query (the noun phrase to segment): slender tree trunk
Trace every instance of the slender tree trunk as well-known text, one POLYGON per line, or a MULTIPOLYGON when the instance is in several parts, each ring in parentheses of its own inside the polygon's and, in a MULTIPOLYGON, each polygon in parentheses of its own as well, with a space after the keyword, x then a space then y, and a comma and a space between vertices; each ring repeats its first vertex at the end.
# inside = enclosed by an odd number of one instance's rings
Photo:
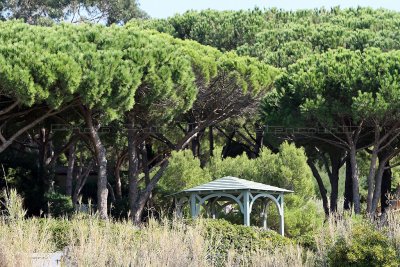
POLYGON ((389 206, 389 202, 390 200, 389 196, 391 189, 392 175, 392 171, 391 171, 389 162, 387 162, 385 168, 382 178, 381 195, 381 212, 384 214, 389 206))
POLYGON ((371 212, 371 216, 373 211, 376 211, 378 204, 379 201, 381 197, 381 192, 382 178, 386 164, 386 162, 380 162, 376 176, 375 187, 372 201, 371 212))
POLYGON ((339 177, 338 172, 332 175, 335 176, 332 178, 330 182, 331 183, 331 187, 330 204, 330 208, 331 212, 337 212, 338 191, 338 187, 339 177))
POLYGON ((119 155, 116 161, 114 168, 115 186, 116 195, 116 199, 121 199, 122 197, 122 186, 120 173, 120 169, 123 162, 125 158, 125 155, 119 155))
POLYGON ((141 222, 141 220, 144 208, 151 194, 151 193, 158 182, 161 178, 169 163, 170 162, 166 161, 160 166, 160 168, 154 176, 148 186, 141 192, 140 196, 137 200, 136 206, 133 215, 135 224, 136 223, 137 224, 141 222))
POLYGON ((255 128, 256 133, 255 144, 255 151, 254 151, 257 157, 259 156, 260 151, 263 144, 264 136, 264 127, 259 125, 260 124, 256 123, 255 128))
POLYGON ((75 207, 76 208, 77 208, 78 200, 80 194, 83 188, 86 183, 88 177, 93 167, 93 162, 90 163, 84 171, 82 158, 81 157, 79 165, 80 163, 79 169, 76 175, 74 192, 73 193, 72 200, 75 207))
POLYGON ((115 187, 116 189, 116 198, 120 200, 122 197, 122 186, 120 172, 120 166, 117 164, 116 164, 114 172, 115 177, 116 181, 115 187))
POLYGON ((69 148, 68 161, 67 173, 66 180, 66 195, 72 197, 73 183, 73 177, 75 161, 76 157, 75 153, 76 147, 76 142, 75 142, 71 144, 69 148))
POLYGON ((344 198, 344 210, 351 210, 353 203, 352 184, 352 174, 351 161, 349 156, 347 156, 346 165, 345 185, 344 198))
POLYGON ((129 165, 128 169, 129 187, 129 200, 130 210, 133 221, 133 223, 137 225, 141 223, 141 219, 136 215, 138 207, 139 192, 138 181, 138 156, 136 144, 136 135, 134 127, 134 123, 133 119, 130 119, 128 133, 128 157, 129 165))
MULTIPOLYGON (((142 149, 141 148, 142 159, 142 163, 144 175, 145 182, 146 188, 150 183, 150 174, 148 156, 146 142, 143 142, 142 149)), ((152 193, 150 193, 147 203, 148 208, 150 208, 152 205, 152 193)))
POLYGON ((116 200, 115 194, 113 188, 109 182, 107 183, 107 187, 109 191, 111 203, 114 203, 116 200))
POLYGON ((324 185, 321 177, 315 165, 314 164, 311 159, 308 159, 307 161, 317 182, 321 196, 326 217, 327 216, 329 216, 329 206, 327 196, 327 191, 324 185))
POLYGON ((371 209, 371 213, 375 211, 378 205, 378 203, 381 197, 382 187, 382 181, 383 175, 385 171, 385 167, 389 164, 390 157, 385 153, 380 153, 378 156, 379 160, 379 164, 378 169, 375 180, 375 188, 373 196, 371 209))
POLYGON ((351 163, 352 177, 352 190, 353 198, 354 210, 355 214, 360 214, 361 212, 361 207, 359 191, 359 173, 358 166, 356 158, 356 147, 355 145, 352 141, 350 144, 350 149, 349 154, 351 163))
POLYGON ((210 156, 213 157, 214 155, 214 141, 213 128, 211 125, 209 128, 209 146, 210 156))
POLYGON ((96 156, 98 177, 97 182, 97 208, 100 218, 104 219, 108 219, 108 204, 107 171, 107 165, 106 150, 99 136, 98 130, 100 127, 100 125, 95 125, 93 121, 91 112, 88 108, 83 107, 84 116, 95 152, 96 156))
POLYGON ((38 139, 37 137, 36 141, 38 148, 38 155, 37 159, 39 179, 41 180, 44 186, 44 192, 48 192, 50 188, 50 186, 48 178, 46 174, 46 157, 47 159, 46 150, 46 138, 45 129, 41 128, 39 132, 38 139))
POLYGON ((367 198, 367 214, 372 214, 376 213, 372 209, 372 204, 374 189, 374 182, 376 174, 376 168, 378 156, 378 148, 379 148, 377 144, 375 144, 372 153, 370 163, 369 174, 367 178, 368 189, 367 198))
MULTIPOLYGON (((199 133, 197 133, 192 139, 190 143, 191 143, 191 150, 194 157, 197 157, 198 155, 199 137, 199 133)), ((194 122, 193 124, 190 120, 188 128, 188 132, 191 132, 195 127, 194 122)))
POLYGON ((338 191, 339 175, 341 164, 342 159, 341 158, 341 153, 336 152, 332 152, 334 153, 330 155, 331 166, 331 170, 329 173, 329 177, 331 186, 330 205, 330 211, 333 212, 337 212, 338 191))

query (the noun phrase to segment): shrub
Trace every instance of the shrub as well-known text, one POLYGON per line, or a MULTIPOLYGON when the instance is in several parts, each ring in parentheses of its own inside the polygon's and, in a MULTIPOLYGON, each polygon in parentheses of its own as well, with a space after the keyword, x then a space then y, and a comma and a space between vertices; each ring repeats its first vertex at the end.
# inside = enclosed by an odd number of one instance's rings
POLYGON ((201 168, 199 159, 194 157, 190 150, 184 150, 182 151, 176 151, 172 152, 172 155, 168 166, 164 173, 162 178, 159 183, 159 188, 160 190, 168 193, 172 193, 188 188, 192 187, 211 181, 211 177, 208 171, 201 168))
POLYGON ((41 227, 47 231, 48 231, 52 238, 52 240, 57 250, 62 250, 68 245, 69 239, 69 234, 71 230, 71 224, 68 220, 64 219, 40 218, 39 220, 41 227))
POLYGON ((217 219, 206 219, 202 221, 203 224, 204 238, 210 242, 209 245, 212 249, 211 254, 212 262, 221 262, 223 258, 225 258, 230 250, 249 253, 261 250, 269 250, 291 244, 290 240, 280 235, 273 231, 266 231, 263 229, 255 227, 249 227, 242 225, 238 225, 232 224, 225 220, 217 219))
POLYGON ((71 197, 58 193, 47 193, 45 196, 46 201, 48 204, 48 212, 53 216, 58 217, 67 215, 71 214, 74 210, 74 208, 71 197))
POLYGON ((352 266, 356 267, 369 266, 373 266, 392 267, 399 266, 400 262, 399 258, 397 258, 395 249, 391 244, 389 239, 382 232, 375 229, 372 225, 363 223, 365 224, 359 224, 353 227, 350 238, 342 236, 338 238, 334 245, 330 250, 328 254, 329 262, 329 266, 352 266))

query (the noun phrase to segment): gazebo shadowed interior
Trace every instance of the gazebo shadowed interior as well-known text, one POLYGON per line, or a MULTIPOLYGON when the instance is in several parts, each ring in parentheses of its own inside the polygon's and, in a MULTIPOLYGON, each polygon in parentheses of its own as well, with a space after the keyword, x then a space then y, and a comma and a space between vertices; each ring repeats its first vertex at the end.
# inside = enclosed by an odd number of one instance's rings
POLYGON ((236 203, 239 207, 240 211, 243 215, 244 226, 250 226, 250 215, 254 204, 257 199, 262 199, 262 207, 263 227, 267 230, 267 208, 270 203, 274 203, 278 211, 280 218, 280 228, 279 232, 283 237, 284 233, 284 193, 293 193, 293 191, 242 179, 235 177, 227 176, 202 185, 179 192, 175 194, 176 212, 178 216, 182 216, 182 206, 190 202, 190 213, 193 218, 198 217, 201 207, 204 207, 209 214, 215 219, 217 208, 222 208, 228 204, 236 203), (224 206, 219 206, 218 202, 225 202, 224 206))

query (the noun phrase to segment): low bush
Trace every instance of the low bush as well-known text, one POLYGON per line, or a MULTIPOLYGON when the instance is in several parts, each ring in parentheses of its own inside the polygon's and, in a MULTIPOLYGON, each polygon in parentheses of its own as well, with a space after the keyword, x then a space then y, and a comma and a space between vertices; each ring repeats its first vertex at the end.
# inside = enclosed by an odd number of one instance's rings
POLYGON ((345 266, 363 267, 364 266, 396 267, 400 265, 400 260, 396 255, 396 250, 391 244, 389 239, 382 231, 378 231, 374 226, 366 223, 362 223, 353 227, 349 237, 342 236, 338 238, 328 253, 329 265, 334 267, 345 266))
POLYGON ((212 248, 211 252, 212 262, 221 262, 228 255, 229 251, 235 251, 248 254, 251 252, 255 252, 261 250, 269 250, 291 244, 290 239, 284 237, 273 231, 267 231, 261 228, 253 227, 249 227, 242 225, 238 225, 232 224, 225 220, 217 219, 219 220, 211 219, 204 219, 202 222, 203 232, 204 238, 209 242, 209 246, 212 248))
POLYGON ((71 222, 65 219, 58 219, 42 218, 41 217, 40 222, 43 228, 47 229, 47 231, 51 234, 52 240, 57 250, 62 250, 68 245, 70 237, 69 235, 71 230, 71 222))
POLYGON ((64 194, 57 193, 53 192, 55 193, 48 193, 45 195, 45 199, 48 204, 48 213, 52 215, 53 216, 58 217, 62 216, 69 215, 74 211, 74 205, 73 205, 71 197, 63 195, 64 194))

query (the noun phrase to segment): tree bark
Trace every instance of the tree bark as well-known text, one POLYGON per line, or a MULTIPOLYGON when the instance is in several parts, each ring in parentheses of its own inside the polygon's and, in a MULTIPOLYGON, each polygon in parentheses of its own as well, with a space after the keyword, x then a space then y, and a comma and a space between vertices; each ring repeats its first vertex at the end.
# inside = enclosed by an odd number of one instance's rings
POLYGON ((256 136, 255 139, 255 151, 254 151, 257 157, 259 156, 260 151, 263 144, 264 136, 264 126, 260 126, 257 122, 255 125, 256 136))
MULTIPOLYGON (((341 152, 335 151, 334 151, 329 154, 331 169, 326 165, 326 169, 327 169, 331 186, 330 205, 330 211, 333 212, 337 212, 338 189, 339 177, 339 172, 342 165, 342 161, 341 152)), ((325 164, 328 164, 327 161, 325 164)))
POLYGON ((387 209, 389 206, 389 202, 390 200, 389 195, 391 190, 392 174, 392 173, 389 162, 387 162, 383 174, 382 178, 381 195, 381 213, 385 213, 387 209))
POLYGON ((114 168, 115 186, 116 195, 116 199, 121 199, 122 197, 122 186, 120 172, 121 165, 122 165, 126 158, 126 151, 118 155, 114 168))
POLYGON ((381 190, 382 178, 385 168, 386 164, 386 160, 382 160, 379 164, 378 170, 376 176, 375 183, 375 187, 373 196, 371 209, 371 213, 377 209, 378 203, 381 197, 381 190))
POLYGON ((211 125, 209 128, 209 152, 211 157, 215 156, 214 155, 214 143, 213 128, 211 125))
POLYGON ((359 173, 358 166, 356 158, 356 147, 355 145, 351 140, 350 145, 350 149, 349 153, 351 165, 352 177, 352 192, 353 198, 354 210, 355 214, 360 214, 361 212, 361 207, 359 191, 359 173))
MULTIPOLYGON (((145 183, 146 187, 150 184, 150 173, 148 155, 147 150, 147 146, 145 140, 142 145, 141 151, 142 161, 142 167, 144 174, 145 183)), ((148 204, 148 208, 152 205, 151 201, 152 197, 152 193, 150 193, 147 203, 148 204)))
POLYGON ((91 169, 92 171, 93 165, 93 160, 86 168, 84 172, 84 170, 82 156, 81 157, 79 165, 79 170, 76 175, 76 179, 75 186, 72 198, 73 203, 76 209, 78 203, 78 199, 81 192, 83 188, 86 183, 87 179, 90 174, 91 169))
POLYGON ((101 219, 108 219, 108 204, 107 171, 107 166, 106 149, 101 140, 98 131, 100 127, 100 124, 95 124, 93 120, 91 110, 85 107, 81 107, 83 112, 85 121, 88 128, 93 147, 94 147, 97 164, 98 179, 97 180, 97 210, 101 219))
POLYGON ((367 179, 368 188, 367 199, 367 214, 372 214, 372 216, 375 212, 372 208, 372 204, 374 189, 374 182, 376 174, 376 168, 378 156, 378 148, 379 148, 376 142, 375 142, 373 150, 371 156, 369 172, 367 179))
POLYGON ((135 131, 133 118, 130 118, 129 124, 128 135, 128 157, 129 165, 128 169, 129 187, 129 201, 130 211, 134 224, 136 225, 140 224, 141 220, 142 219, 137 216, 139 194, 138 179, 138 156, 136 144, 136 135, 135 131))
POLYGON ((154 188, 158 182, 161 178, 169 163, 168 159, 160 166, 160 168, 154 176, 151 181, 142 192, 141 192, 136 204, 133 214, 134 223, 139 225, 141 221, 144 208, 154 188))
POLYGON ((76 147, 76 142, 75 142, 70 145, 68 157, 68 163, 66 181, 66 195, 72 197, 73 183, 73 177, 75 161, 76 157, 75 153, 76 147))
POLYGON ((54 153, 51 140, 51 135, 48 129, 44 128, 40 129, 36 142, 38 147, 38 158, 37 156, 38 162, 39 172, 39 177, 42 181, 45 187, 43 192, 49 192, 53 191, 54 187, 54 169, 51 168, 55 166, 50 163, 54 153))
POLYGON ((378 204, 379 200, 381 199, 382 187, 382 181, 386 166, 388 166, 390 161, 391 155, 385 152, 383 152, 378 154, 379 164, 378 169, 375 180, 375 189, 373 195, 371 210, 371 213, 376 211, 378 204))
POLYGON ((347 156, 346 165, 345 188, 344 195, 344 210, 351 210, 353 203, 352 184, 352 171, 350 158, 351 157, 347 156))
POLYGON ((310 158, 307 161, 317 182, 321 196, 323 204, 324 211, 326 216, 329 216, 329 206, 327 196, 327 191, 324 185, 321 177, 316 167, 310 158))

